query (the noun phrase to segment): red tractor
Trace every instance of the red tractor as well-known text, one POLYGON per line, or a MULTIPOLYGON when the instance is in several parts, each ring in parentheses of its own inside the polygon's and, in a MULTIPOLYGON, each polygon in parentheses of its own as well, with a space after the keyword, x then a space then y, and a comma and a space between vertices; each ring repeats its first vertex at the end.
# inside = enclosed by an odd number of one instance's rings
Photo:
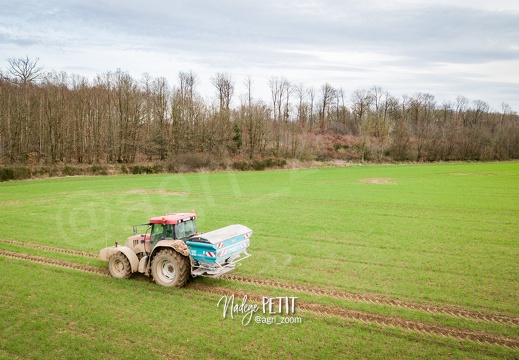
POLYGON ((172 286, 181 287, 185 285, 191 276, 201 276, 218 277, 233 270, 238 262, 251 256, 246 250, 250 245, 251 229, 242 225, 232 225, 206 233, 198 233, 195 221, 196 213, 177 213, 151 218, 149 223, 134 226, 134 235, 127 238, 125 245, 120 245, 116 242, 115 246, 105 248, 100 251, 100 259, 108 262, 108 266, 111 276, 118 278, 128 278, 135 272, 143 273, 147 276, 151 275, 156 283, 163 286, 172 286), (143 234, 137 234, 137 226, 146 226, 143 234))

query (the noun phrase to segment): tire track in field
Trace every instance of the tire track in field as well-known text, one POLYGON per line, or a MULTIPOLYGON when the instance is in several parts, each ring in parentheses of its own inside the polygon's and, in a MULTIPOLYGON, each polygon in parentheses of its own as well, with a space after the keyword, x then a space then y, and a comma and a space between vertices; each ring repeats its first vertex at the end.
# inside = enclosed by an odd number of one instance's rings
MULTIPOLYGON (((431 335, 458 340, 466 340, 475 342, 479 344, 489 344, 514 349, 519 349, 519 339, 485 333, 483 332, 466 330, 458 328, 432 324, 414 320, 409 320, 401 318, 341 308, 341 307, 297 301, 297 309, 310 312, 318 315, 334 317, 348 320, 357 321, 369 325, 374 324, 385 327, 391 327, 428 335, 431 335)), ((28 261, 91 273, 104 276, 109 276, 108 270, 97 267, 37 256, 3 250, 0 250, 0 256, 28 261)), ((188 285, 187 288, 205 293, 214 295, 227 296, 234 295, 242 298, 246 296, 250 300, 261 304, 263 296, 258 294, 251 294, 222 287, 217 287, 193 282, 188 285)))
MULTIPOLYGON (((513 349, 519 349, 519 339, 485 333, 485 332, 466 330, 458 328, 432 324, 414 320, 409 320, 401 318, 341 308, 341 307, 298 301, 296 303, 296 309, 310 312, 318 315, 334 317, 349 320, 357 321, 367 325, 375 324, 380 326, 397 328, 422 334, 431 335, 458 340, 466 340, 475 342, 479 344, 487 344, 501 346, 513 349)), ((215 295, 224 296, 229 296, 233 295, 239 298, 246 296, 248 300, 261 304, 263 299, 262 295, 245 293, 245 292, 220 287, 216 287, 199 283, 191 283, 187 287, 194 290, 215 295)), ((240 304, 240 299, 235 299, 235 303, 240 304)))
POLYGON ((93 266, 81 264, 38 256, 8 251, 4 250, 0 250, 0 255, 10 258, 26 260, 47 265, 51 265, 63 268, 73 269, 95 274, 106 276, 110 275, 108 270, 93 266))
POLYGON ((360 294, 337 290, 325 289, 317 287, 286 283, 265 279, 252 278, 239 275, 225 274, 221 278, 236 281, 256 285, 265 286, 269 286, 285 290, 301 292, 322 296, 327 296, 340 299, 349 300, 380 305, 386 305, 436 314, 442 314, 462 318, 469 320, 492 322, 503 324, 519 325, 519 318, 498 314, 490 314, 450 307, 416 303, 364 294, 360 294))
MULTIPOLYGON (((439 314, 471 320, 503 324, 507 324, 519 326, 519 318, 498 314, 484 313, 446 306, 442 306, 410 302, 364 294, 353 293, 340 290, 334 290, 317 287, 286 283, 266 279, 254 278, 239 275, 227 274, 220 278, 255 285, 273 287, 284 290, 301 292, 321 296, 326 296, 334 298, 358 302, 381 305, 385 305, 435 314, 439 314)), ((97 254, 54 247, 11 240, 0 239, 0 242, 25 247, 75 255, 99 259, 97 254)))
POLYGON ((48 246, 37 244, 28 243, 16 241, 12 240, 0 239, 0 242, 25 247, 43 250, 62 253, 82 256, 86 257, 99 259, 99 255, 87 252, 79 251, 48 246))

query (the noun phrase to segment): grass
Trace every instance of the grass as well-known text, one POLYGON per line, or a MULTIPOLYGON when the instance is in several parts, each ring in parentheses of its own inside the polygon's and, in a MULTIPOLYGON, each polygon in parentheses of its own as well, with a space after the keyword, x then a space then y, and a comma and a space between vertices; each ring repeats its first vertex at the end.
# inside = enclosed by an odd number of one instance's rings
MULTIPOLYGON (((195 210, 199 216, 198 227, 203 232, 234 223, 243 223, 254 230, 250 251, 253 255, 235 273, 255 277, 448 306, 454 305, 473 310, 519 316, 519 244, 519 162, 498 163, 361 166, 337 168, 257 172, 162 175, 136 175, 105 177, 81 177, 0 183, 0 238, 93 252, 131 235, 131 225, 146 222, 149 217, 169 212, 195 210)), ((434 339, 397 330, 391 330, 305 314, 305 323, 282 328, 255 325, 245 330, 237 323, 219 317, 216 297, 132 281, 115 281, 72 271, 55 269, 0 257, 1 275, 10 281, 2 284, 2 296, 8 306, 0 313, 3 326, 8 323, 19 324, 26 335, 47 337, 50 330, 43 326, 48 311, 53 328, 67 329, 60 321, 69 322, 77 316, 88 319, 84 329, 49 335, 57 348, 70 339, 74 345, 62 347, 65 355, 30 348, 27 341, 14 334, 0 341, 0 357, 15 354, 39 358, 73 357, 72 346, 87 348, 114 359, 127 346, 135 350, 127 358, 140 358, 150 348, 155 357, 255 357, 264 358, 274 354, 285 358, 360 357, 420 357, 424 355, 466 358, 493 356, 509 356, 515 352, 434 339), (25 292, 18 277, 3 275, 20 273, 23 279, 37 289, 43 302, 23 300, 25 292), (76 312, 64 313, 58 299, 77 304, 76 312), (162 309, 171 310, 171 318, 164 319, 162 309), (197 347, 186 342, 186 338, 196 339, 197 347), (120 317, 117 323, 110 318, 114 314, 120 317)), ((55 255, 0 243, 0 248, 79 262, 70 255, 55 255)), ((516 334, 516 329, 458 322, 456 326, 487 330, 495 333, 516 334)), ((343 307, 364 309, 366 305, 341 303, 343 307)), ((421 315, 403 311, 402 316, 421 319, 421 315)), ((238 284, 232 286, 247 291, 250 287, 238 284)), ((430 320, 445 323, 450 320, 437 318, 430 320)), ((98 266, 96 260, 89 259, 86 263, 98 266)), ((382 307, 374 312, 392 311, 382 307)))
POLYGON ((221 310, 215 306, 220 297, 180 289, 170 290, 145 282, 118 280, 16 260, 9 259, 0 261, 1 274, 13 274, 2 278, 0 329, 4 335, 0 340, 0 358, 77 359, 224 358, 232 359, 245 358, 416 358, 420 357, 473 358, 511 357, 515 353, 510 350, 419 335, 396 329, 386 329, 328 317, 320 317, 305 313, 302 324, 282 326, 254 324, 242 328, 239 319, 223 318, 221 310))
MULTIPOLYGON (((366 312, 410 320, 414 320, 427 323, 478 331, 511 337, 519 337, 519 328, 511 324, 500 324, 492 322, 484 322, 471 319, 466 319, 443 314, 432 313, 428 313, 418 310, 406 309, 388 305, 334 298, 322 295, 317 295, 294 291, 292 295, 297 297, 297 301, 309 303, 317 303, 330 306, 366 312)), ((249 294, 254 293, 259 293, 264 296, 273 297, 279 296, 280 290, 277 288, 266 286, 259 287, 252 284, 243 284, 221 279, 216 280, 205 278, 196 281, 222 286, 249 294)))

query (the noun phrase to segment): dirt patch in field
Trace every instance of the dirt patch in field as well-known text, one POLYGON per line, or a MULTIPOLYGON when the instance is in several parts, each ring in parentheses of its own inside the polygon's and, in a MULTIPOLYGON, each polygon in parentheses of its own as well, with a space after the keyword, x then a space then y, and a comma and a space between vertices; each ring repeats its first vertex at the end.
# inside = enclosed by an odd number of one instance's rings
POLYGON ((162 195, 179 196, 187 195, 190 193, 184 192, 179 192, 163 190, 159 190, 141 189, 135 189, 137 190, 132 190, 122 191, 119 193, 128 194, 144 194, 142 195, 151 194, 158 194, 162 195))
POLYGON ((496 176, 496 174, 490 173, 481 173, 463 172, 458 172, 456 173, 452 173, 452 175, 459 176, 496 176))
POLYGON ((361 180, 364 183, 370 184, 387 185, 395 185, 397 184, 390 179, 388 178, 365 178, 361 180))

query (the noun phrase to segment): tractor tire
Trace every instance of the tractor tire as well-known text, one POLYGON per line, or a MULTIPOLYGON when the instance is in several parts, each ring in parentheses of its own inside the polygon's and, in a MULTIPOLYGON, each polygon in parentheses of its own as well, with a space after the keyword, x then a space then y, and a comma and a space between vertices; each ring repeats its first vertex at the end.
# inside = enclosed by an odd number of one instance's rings
POLYGON ((188 258, 171 249, 162 249, 153 258, 151 266, 152 277, 156 283, 162 286, 170 287, 174 286, 177 287, 181 287, 185 285, 189 279, 190 271, 190 266, 188 258))
POLYGON ((114 254, 109 258, 108 266, 109 270, 111 276, 117 278, 128 278, 132 275, 131 266, 129 260, 122 252, 118 252, 114 254))

